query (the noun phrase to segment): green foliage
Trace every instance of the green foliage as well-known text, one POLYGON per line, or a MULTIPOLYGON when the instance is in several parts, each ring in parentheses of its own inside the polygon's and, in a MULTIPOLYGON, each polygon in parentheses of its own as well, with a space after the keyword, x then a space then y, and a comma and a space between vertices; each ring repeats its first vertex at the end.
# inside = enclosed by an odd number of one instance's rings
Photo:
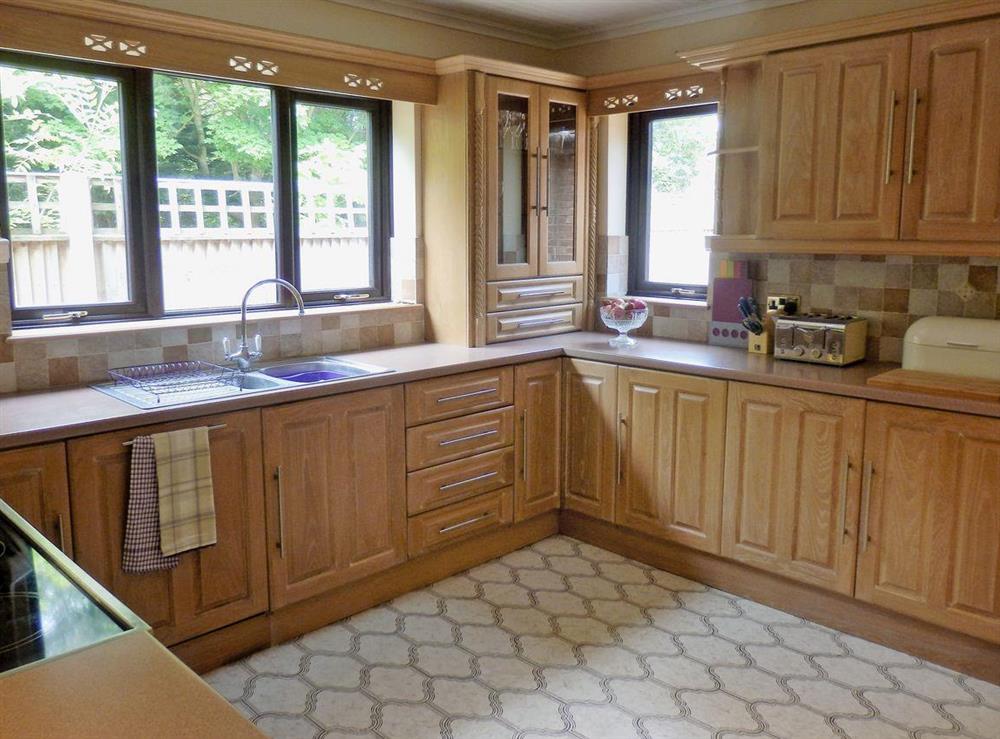
POLYGON ((700 115, 687 117, 661 119, 653 123, 652 134, 652 184, 658 192, 670 194, 685 191, 695 177, 706 153, 716 147, 717 120, 715 116, 700 115))

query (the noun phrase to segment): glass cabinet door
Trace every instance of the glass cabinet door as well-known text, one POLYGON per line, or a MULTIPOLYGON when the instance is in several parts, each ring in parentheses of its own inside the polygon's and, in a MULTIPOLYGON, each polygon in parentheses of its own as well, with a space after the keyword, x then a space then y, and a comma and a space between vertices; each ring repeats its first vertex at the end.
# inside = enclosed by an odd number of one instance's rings
POLYGON ((542 88, 540 99, 541 124, 539 254, 541 275, 560 275, 579 274, 583 271, 585 196, 586 184, 582 175, 585 171, 585 94, 556 88, 542 88))
POLYGON ((489 198, 488 213, 489 279, 511 279, 537 275, 539 186, 538 101, 538 86, 513 80, 490 78, 488 82, 487 155, 488 161, 487 190, 489 198))

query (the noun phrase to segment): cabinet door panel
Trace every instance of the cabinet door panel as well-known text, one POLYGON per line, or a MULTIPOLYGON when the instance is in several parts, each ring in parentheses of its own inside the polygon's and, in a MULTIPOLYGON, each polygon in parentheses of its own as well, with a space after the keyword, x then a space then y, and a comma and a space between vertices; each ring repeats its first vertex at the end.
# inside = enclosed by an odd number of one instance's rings
POLYGON ((904 190, 902 233, 904 238, 1000 241, 1000 127, 996 123, 1000 118, 1000 19, 948 26, 914 34, 911 68, 911 105, 909 126, 913 127, 912 173, 904 190))
POLYGON ((519 470, 514 487, 514 521, 522 521, 559 507, 561 495, 561 455, 560 436, 562 404, 561 391, 561 360, 555 359, 515 366, 515 412, 518 419, 520 432, 515 438, 515 456, 519 470))
POLYGON ((68 442, 68 450, 76 561, 153 627, 154 635, 168 646, 266 611, 267 607, 267 573, 265 547, 260 418, 258 410, 235 413, 92 436, 68 442), (218 544, 181 554, 180 564, 172 570, 141 574, 127 574, 120 569, 128 495, 130 452, 123 444, 137 436, 200 425, 225 426, 210 432, 218 544))
POLYGON ((32 525, 67 554, 72 556, 72 535, 65 451, 63 443, 57 443, 3 452, 0 452, 0 497, 32 525))
POLYGON ((403 400, 403 387, 390 387, 289 404, 265 410, 265 467, 269 471, 268 496, 268 529, 271 570, 271 600, 273 608, 296 602, 401 563, 406 555, 406 513, 403 400))
POLYGON ((539 274, 544 275, 563 275, 580 274, 584 272, 586 194, 586 97, 585 93, 559 88, 541 87, 539 104, 540 123, 541 207, 539 213, 539 274))
POLYGON ((671 540, 706 551, 718 552, 721 532, 722 464, 725 430, 726 382, 647 370, 619 368, 618 406, 622 421, 622 477, 616 499, 616 523, 645 532, 662 535, 671 540))
POLYGON ((722 553, 737 560, 806 582, 848 594, 853 593, 856 541, 854 533, 858 513, 865 402, 825 395, 740 383, 730 383, 726 465, 726 498, 722 553))
POLYGON ((761 234, 773 238, 843 238, 864 239, 897 238, 899 224, 905 116, 899 110, 907 79, 909 34, 898 35, 773 54, 765 60, 763 70, 764 110, 761 158, 761 234))
POLYGON ((615 495, 618 474, 617 369, 615 365, 565 358, 563 362, 565 464, 564 469, 564 507, 607 521, 614 521, 615 495))
POLYGON ((870 402, 867 421, 866 470, 870 470, 867 501, 861 516, 865 532, 858 563, 857 598, 1000 644, 1000 420, 870 402))

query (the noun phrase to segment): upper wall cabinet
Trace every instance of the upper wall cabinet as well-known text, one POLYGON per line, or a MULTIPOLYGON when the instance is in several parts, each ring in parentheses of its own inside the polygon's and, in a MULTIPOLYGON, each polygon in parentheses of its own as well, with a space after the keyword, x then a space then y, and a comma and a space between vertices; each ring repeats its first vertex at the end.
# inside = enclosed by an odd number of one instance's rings
POLYGON ((938 28, 914 34, 910 76, 908 133, 909 143, 904 176, 902 238, 926 240, 970 240, 1000 242, 1000 19, 938 28))
POLYGON ((585 307, 592 304, 593 285, 585 280, 589 228, 597 216, 587 201, 591 174, 585 94, 576 89, 548 84, 564 80, 567 85, 583 85, 583 79, 552 72, 525 74, 533 79, 514 79, 470 69, 442 75, 438 105, 422 108, 422 130, 426 323, 428 340, 475 345, 577 330, 585 323, 585 307))
POLYGON ((763 82, 765 101, 762 125, 760 234, 767 238, 843 238, 862 239, 895 238, 898 234, 905 120, 895 112, 906 87, 910 36, 906 34, 772 55, 764 61, 763 82))

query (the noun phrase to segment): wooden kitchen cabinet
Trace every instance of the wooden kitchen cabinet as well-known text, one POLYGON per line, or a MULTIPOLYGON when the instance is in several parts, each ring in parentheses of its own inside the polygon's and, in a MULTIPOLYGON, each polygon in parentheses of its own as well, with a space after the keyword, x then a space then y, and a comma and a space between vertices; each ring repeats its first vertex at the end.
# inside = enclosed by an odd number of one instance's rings
POLYGON ((559 508, 561 495, 561 416, 562 410, 561 387, 561 364, 559 358, 515 366, 515 413, 519 430, 515 437, 515 459, 518 470, 514 486, 514 520, 518 522, 531 518, 547 511, 559 508))
POLYGON ((864 475, 856 597, 895 611, 1000 644, 1000 420, 879 403, 869 403, 867 411, 864 475))
POLYGON ((392 567, 406 560, 406 497, 403 386, 394 386, 293 403, 263 410, 271 608, 280 608, 392 567))
POLYGON ((171 645, 267 611, 268 604, 261 452, 260 411, 250 410, 90 436, 68 442, 68 451, 75 559, 86 570, 147 622, 160 642, 171 645), (137 436, 196 426, 222 426, 210 431, 212 467, 218 543, 180 555, 180 564, 172 570, 141 574, 125 574, 121 567, 124 532, 129 487, 130 447, 123 445, 137 436))
POLYGON ((56 443, 0 452, 0 497, 65 553, 72 556, 73 548, 65 446, 61 443, 56 443))
POLYGON ((722 555, 781 575, 849 595, 853 593, 864 425, 864 401, 821 394, 735 382, 729 386, 722 555))
POLYGON ((914 33, 907 103, 910 146, 907 156, 903 197, 902 238, 926 240, 959 240, 1000 242, 1000 19, 947 26, 914 33))
POLYGON ((905 113, 902 104, 906 94, 910 41, 909 33, 772 54, 763 63, 762 83, 764 96, 760 158, 760 235, 765 238, 788 239, 896 239, 899 233, 900 197, 903 180, 905 113))
POLYGON ((613 523, 615 510, 615 494, 618 472, 617 365, 575 359, 563 358, 563 402, 564 484, 563 508, 613 523))
POLYGON ((701 550, 718 553, 720 544, 723 483, 723 464, 727 384, 723 381, 650 370, 619 367, 618 372, 618 405, 621 454, 615 521, 619 525, 659 536, 701 550))

